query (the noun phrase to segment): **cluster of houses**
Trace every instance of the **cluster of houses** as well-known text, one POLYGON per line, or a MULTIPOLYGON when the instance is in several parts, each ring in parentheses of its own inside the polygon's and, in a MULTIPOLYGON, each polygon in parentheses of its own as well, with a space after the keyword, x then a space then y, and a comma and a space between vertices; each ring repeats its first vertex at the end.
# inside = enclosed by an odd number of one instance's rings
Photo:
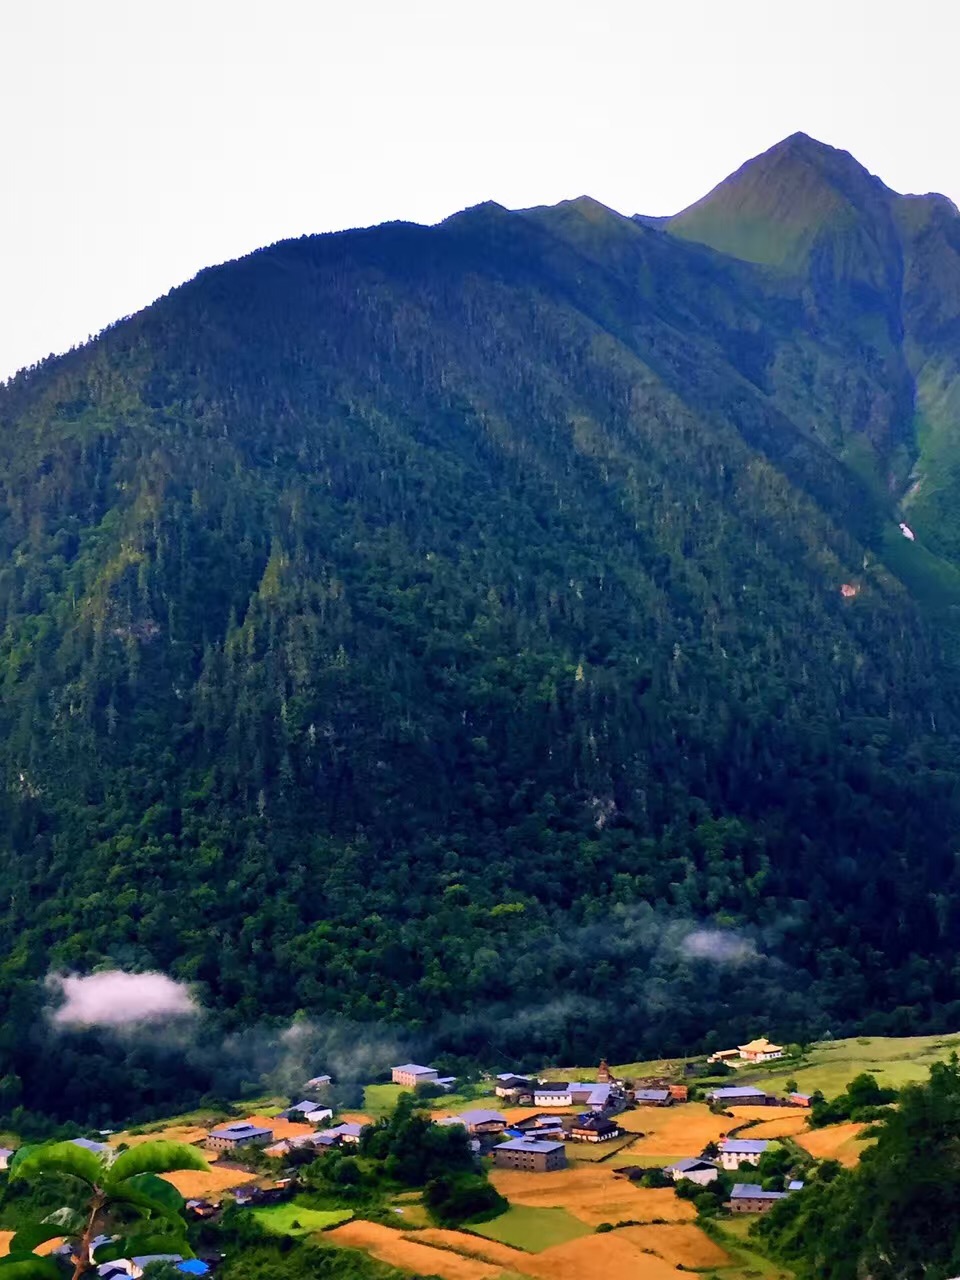
MULTIPOLYGON (((617 1117, 629 1107, 671 1107, 688 1101, 688 1086, 667 1078, 651 1077, 627 1083, 616 1078, 604 1059, 593 1082, 508 1073, 497 1075, 492 1083, 497 1100, 512 1107, 545 1108, 512 1122, 499 1110, 477 1107, 437 1120, 438 1125, 463 1125, 475 1153, 490 1155, 495 1167, 541 1173, 565 1168, 567 1143, 601 1144, 621 1138, 623 1131, 617 1117)), ((314 1132, 280 1139, 271 1124, 257 1119, 230 1121, 210 1130, 201 1145, 221 1156, 241 1156, 246 1151, 259 1150, 269 1157, 282 1158, 299 1149, 321 1151, 360 1143, 362 1125, 351 1121, 333 1125, 333 1108, 306 1096, 279 1113, 278 1119, 314 1126, 314 1132)), ((714 1156, 700 1155, 678 1160, 663 1171, 675 1182, 685 1179, 706 1187, 717 1180, 720 1172, 755 1167, 771 1144, 766 1140, 730 1137, 721 1140, 714 1156)), ((736 1105, 809 1107, 811 1097, 797 1092, 780 1097, 755 1086, 716 1087, 706 1094, 706 1101, 717 1110, 736 1105)), ((712 1055, 707 1062, 733 1065, 766 1063, 783 1057, 784 1049, 763 1037, 712 1055)), ((766 1191, 752 1182, 736 1183, 729 1200, 733 1212, 762 1212, 803 1184, 791 1182, 785 1191, 766 1191)), ((458 1081, 431 1066, 405 1062, 391 1069, 391 1081, 407 1090, 430 1084, 450 1093, 458 1081)), ((295 1174, 267 1187, 238 1187, 231 1193, 240 1204, 271 1203, 292 1193, 295 1174)), ((101 1264, 97 1268, 99 1280, 139 1280, 145 1266, 160 1259, 151 1256, 101 1264)), ((188 1200, 187 1212, 197 1220, 215 1215, 220 1205, 201 1199, 188 1200)), ((171 1256, 163 1258, 188 1275, 204 1275, 206 1264, 171 1256)), ((305 1083, 305 1092, 321 1092, 332 1083, 330 1076, 320 1074, 305 1083)), ((78 1138, 75 1144, 100 1153, 109 1149, 106 1144, 78 1138)), ((13 1152, 0 1147, 0 1168, 6 1168, 13 1152)))
MULTIPOLYGON (((94 1237, 89 1244, 88 1260, 91 1267, 95 1268, 97 1276, 102 1280, 140 1280, 149 1265, 159 1262, 166 1262, 185 1277, 206 1277, 211 1269, 209 1263, 197 1258, 186 1259, 180 1254, 173 1253, 149 1254, 96 1263, 97 1250, 113 1243, 114 1237, 101 1234, 94 1237)), ((62 1258, 73 1266, 77 1264, 76 1247, 65 1242, 52 1256, 62 1258)))
MULTIPOLYGON (((758 1165, 762 1156, 771 1146, 769 1140, 727 1138, 720 1141, 717 1159, 700 1156, 680 1160, 664 1169, 664 1173, 674 1181, 688 1180, 702 1186, 707 1186, 716 1181, 721 1168, 728 1171, 738 1171, 742 1168, 758 1165)), ((735 1183, 730 1193, 729 1206, 732 1212, 747 1213, 763 1213, 792 1192, 802 1189, 804 1183, 792 1180, 783 1191, 764 1190, 758 1183, 735 1183)))

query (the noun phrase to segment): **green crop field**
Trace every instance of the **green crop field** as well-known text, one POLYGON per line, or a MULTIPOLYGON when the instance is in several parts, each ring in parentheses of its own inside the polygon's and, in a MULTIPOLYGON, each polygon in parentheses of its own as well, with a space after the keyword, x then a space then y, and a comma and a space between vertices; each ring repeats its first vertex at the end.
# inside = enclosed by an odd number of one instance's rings
POLYGON ((613 1161, 617 1153, 636 1141, 637 1135, 630 1133, 621 1138, 600 1143, 578 1142, 569 1142, 565 1144, 565 1148, 568 1161, 579 1163, 585 1162, 592 1163, 613 1161))
POLYGON ((950 1035, 900 1038, 867 1037, 821 1042, 811 1047, 802 1060, 780 1064, 760 1071, 739 1072, 737 1078, 745 1083, 754 1082, 775 1089, 782 1089, 788 1079, 795 1079, 801 1091, 812 1092, 818 1089, 828 1097, 837 1096, 855 1076, 866 1070, 875 1073, 880 1083, 896 1087, 926 1079, 930 1065, 935 1062, 948 1060, 951 1054, 960 1050, 960 1035, 950 1035))
POLYGON ((402 1092, 411 1092, 402 1086, 394 1084, 376 1084, 365 1086, 363 1098, 363 1110, 375 1119, 388 1114, 393 1110, 399 1097, 402 1092))
POLYGON ((307 1208, 295 1203, 278 1205, 251 1210, 252 1217, 265 1230, 273 1234, 288 1236, 303 1236, 322 1231, 347 1221, 353 1217, 352 1211, 340 1209, 334 1210, 319 1210, 307 1208))
POLYGON ((471 1225, 470 1230, 475 1233, 507 1245, 535 1253, 591 1233, 591 1228, 562 1208, 545 1208, 514 1205, 505 1213, 486 1223, 471 1225))

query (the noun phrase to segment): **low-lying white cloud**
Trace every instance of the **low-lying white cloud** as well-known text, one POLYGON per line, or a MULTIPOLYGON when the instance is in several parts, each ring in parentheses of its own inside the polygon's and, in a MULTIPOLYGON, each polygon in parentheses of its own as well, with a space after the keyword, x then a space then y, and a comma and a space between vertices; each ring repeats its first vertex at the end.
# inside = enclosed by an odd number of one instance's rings
POLYGON ((52 1012, 51 1021, 58 1026, 92 1026, 117 1027, 198 1013, 199 1009, 188 987, 159 972, 129 973, 119 970, 107 970, 84 976, 73 974, 53 974, 48 977, 47 985, 63 999, 52 1012))
POLYGON ((682 941, 681 950, 690 957, 709 960, 721 964, 737 964, 757 958, 758 953, 753 941, 740 935, 716 929, 705 928, 692 931, 682 941))

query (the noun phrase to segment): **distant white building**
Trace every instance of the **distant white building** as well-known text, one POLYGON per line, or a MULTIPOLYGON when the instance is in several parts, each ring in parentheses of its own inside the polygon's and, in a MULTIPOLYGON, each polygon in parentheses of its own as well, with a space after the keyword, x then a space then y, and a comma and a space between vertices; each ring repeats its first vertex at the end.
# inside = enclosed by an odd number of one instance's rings
POLYGON ((410 1088, 415 1088, 418 1084, 431 1083, 439 1083, 439 1074, 436 1069, 418 1064, 408 1063, 392 1067, 391 1072, 392 1082, 410 1088))
POLYGON ((911 541, 915 541, 915 534, 905 522, 899 522, 899 528, 903 537, 911 541))
POLYGON ((773 1044, 765 1037, 761 1037, 738 1047, 738 1052, 741 1059, 754 1064, 780 1059, 784 1056, 784 1047, 773 1044))
POLYGON ((721 1147, 719 1157, 721 1165, 725 1170, 736 1170, 743 1165, 758 1165, 761 1157, 767 1150, 770 1145, 769 1141, 759 1139, 747 1140, 727 1139, 721 1147))
POLYGON ((716 1181, 719 1175, 717 1163, 707 1159, 698 1157, 684 1159, 664 1168, 663 1172, 675 1182, 685 1179, 704 1186, 716 1181))
POLYGON ((570 1107, 574 1101, 569 1084, 549 1083, 542 1086, 536 1086, 534 1093, 534 1102, 536 1106, 561 1107, 570 1107))

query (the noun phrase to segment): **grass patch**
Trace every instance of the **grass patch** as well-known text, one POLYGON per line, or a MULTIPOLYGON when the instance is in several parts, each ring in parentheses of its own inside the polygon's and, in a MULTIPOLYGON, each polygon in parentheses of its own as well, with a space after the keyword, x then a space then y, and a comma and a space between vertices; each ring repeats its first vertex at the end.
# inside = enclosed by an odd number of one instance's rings
POLYGON ((353 1217, 353 1211, 344 1209, 319 1210, 292 1203, 254 1209, 250 1211, 253 1218, 265 1230, 273 1234, 298 1237, 320 1232, 348 1221, 353 1217))
POLYGON ((565 1148, 568 1161, 592 1163, 605 1162, 614 1158, 616 1154, 636 1141, 636 1134, 628 1134, 621 1138, 600 1143, 578 1142, 569 1142, 565 1144, 565 1148))
POLYGON ((809 1093, 819 1089, 829 1098, 838 1096, 855 1076, 865 1071, 874 1072, 881 1084, 896 1087, 926 1080, 931 1063, 947 1061, 955 1047, 955 1036, 947 1034, 938 1036, 893 1037, 864 1037, 822 1042, 811 1046, 800 1064, 777 1063, 775 1072, 767 1074, 740 1070, 734 1083, 757 1083, 772 1090, 782 1090, 787 1079, 796 1078, 801 1091, 809 1093))
POLYGON ((390 1114, 394 1109, 401 1093, 413 1091, 396 1084, 371 1084, 365 1087, 363 1097, 364 1110, 374 1119, 390 1114))
POLYGON ((884 525, 882 551, 884 563, 923 605, 937 609, 960 605, 960 571, 952 564, 918 542, 912 542, 904 538, 898 527, 884 525))
POLYGON ((411 1199, 405 1196, 395 1197, 390 1203, 388 1207, 391 1213, 396 1216, 398 1224, 411 1229, 426 1228, 433 1225, 432 1220, 426 1208, 422 1203, 418 1194, 411 1199))
POLYGON ((761 1277, 765 1280, 788 1280, 794 1274, 781 1264, 772 1260, 758 1250, 754 1241, 750 1236, 750 1230, 757 1218, 753 1215, 734 1215, 728 1218, 701 1224, 701 1228, 728 1251, 734 1261, 734 1267, 724 1267, 720 1273, 727 1280, 761 1277))
POLYGON ((562 1208, 545 1208, 514 1205, 507 1212, 488 1222, 469 1226, 470 1231, 501 1243, 529 1252, 536 1253, 555 1245, 559 1245, 591 1233, 591 1228, 562 1208))

